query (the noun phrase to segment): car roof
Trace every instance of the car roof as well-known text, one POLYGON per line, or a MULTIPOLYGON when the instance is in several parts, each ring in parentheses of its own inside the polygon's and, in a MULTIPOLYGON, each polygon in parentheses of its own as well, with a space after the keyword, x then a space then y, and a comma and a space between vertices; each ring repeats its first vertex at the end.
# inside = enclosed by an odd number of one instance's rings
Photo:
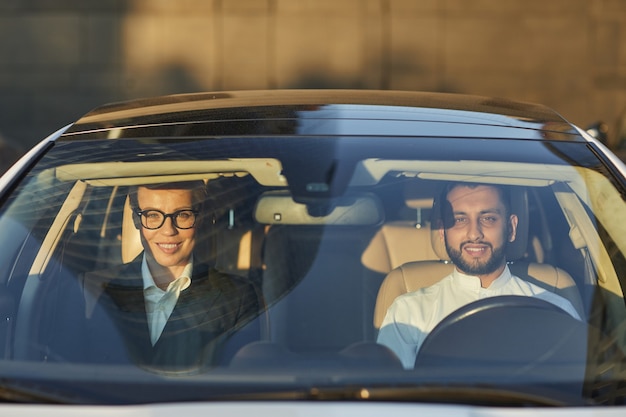
POLYGON ((135 137, 157 137, 233 136, 264 135, 329 135, 442 136, 495 138, 512 137, 523 139, 582 140, 575 128, 559 114, 546 106, 503 99, 459 94, 368 90, 267 90, 184 94, 141 99, 105 105, 92 110, 77 121, 61 136, 60 140, 135 137))

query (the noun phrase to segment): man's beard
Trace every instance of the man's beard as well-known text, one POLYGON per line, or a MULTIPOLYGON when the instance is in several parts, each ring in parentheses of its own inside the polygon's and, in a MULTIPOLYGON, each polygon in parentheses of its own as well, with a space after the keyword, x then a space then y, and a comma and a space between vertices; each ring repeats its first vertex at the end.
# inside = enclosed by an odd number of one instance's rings
MULTIPOLYGON (((447 252, 451 260, 459 270, 469 275, 474 275, 478 276, 490 274, 494 272, 501 267, 505 260, 506 242, 501 246, 494 249, 492 245, 482 242, 479 243, 488 245, 492 249, 492 254, 486 262, 481 262, 478 260, 471 262, 466 261, 462 256, 462 252, 451 247, 448 243, 446 237, 445 242, 447 252)), ((464 244, 470 242, 465 242, 461 244, 461 249, 464 244)))

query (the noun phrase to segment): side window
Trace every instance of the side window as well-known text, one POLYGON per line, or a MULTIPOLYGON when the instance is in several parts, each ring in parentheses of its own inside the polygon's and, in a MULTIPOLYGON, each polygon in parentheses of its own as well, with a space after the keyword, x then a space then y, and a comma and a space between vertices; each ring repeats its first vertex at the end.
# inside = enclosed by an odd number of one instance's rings
POLYGON ((583 269, 583 260, 579 251, 575 249, 569 236, 569 227, 561 209, 551 189, 547 188, 531 188, 529 195, 529 254, 539 263, 546 263, 563 269, 571 275, 578 284, 582 283, 585 277, 580 274, 583 269))
POLYGON ((121 260, 121 229, 123 205, 126 197, 126 187, 96 187, 86 191, 84 205, 73 217, 68 226, 68 237, 66 241, 62 242, 60 258, 64 266, 78 273, 82 273, 93 270, 105 268, 112 265, 119 264, 121 260))

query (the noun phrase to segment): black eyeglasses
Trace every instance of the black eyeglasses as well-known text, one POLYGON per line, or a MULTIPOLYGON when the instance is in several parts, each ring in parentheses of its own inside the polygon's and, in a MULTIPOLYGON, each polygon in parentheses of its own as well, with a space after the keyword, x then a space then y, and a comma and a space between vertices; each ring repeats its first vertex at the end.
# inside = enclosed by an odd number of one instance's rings
POLYGON ((167 214, 159 210, 154 209, 144 210, 135 209, 135 214, 140 217, 142 226, 147 229, 153 230, 161 228, 165 222, 166 218, 171 218, 173 225, 178 229, 189 229, 195 226, 198 211, 189 209, 179 210, 169 214, 167 214))

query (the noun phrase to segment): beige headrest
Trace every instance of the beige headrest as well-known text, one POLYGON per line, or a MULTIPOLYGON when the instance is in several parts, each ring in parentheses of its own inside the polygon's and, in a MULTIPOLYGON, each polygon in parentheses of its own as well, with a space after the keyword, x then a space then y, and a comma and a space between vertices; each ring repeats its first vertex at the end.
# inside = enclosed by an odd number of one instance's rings
POLYGON ((406 198, 405 201, 406 206, 410 208, 418 210, 421 209, 429 209, 432 207, 433 203, 433 199, 431 198, 406 198))
POLYGON ((406 206, 412 209, 429 209, 433 206, 432 190, 423 184, 416 181, 409 181, 404 184, 403 195, 406 206))
POLYGON ((122 227, 121 241, 122 263, 128 263, 137 257, 143 249, 141 242, 139 230, 135 227, 133 220, 133 215, 129 200, 127 197, 124 207, 122 227))

